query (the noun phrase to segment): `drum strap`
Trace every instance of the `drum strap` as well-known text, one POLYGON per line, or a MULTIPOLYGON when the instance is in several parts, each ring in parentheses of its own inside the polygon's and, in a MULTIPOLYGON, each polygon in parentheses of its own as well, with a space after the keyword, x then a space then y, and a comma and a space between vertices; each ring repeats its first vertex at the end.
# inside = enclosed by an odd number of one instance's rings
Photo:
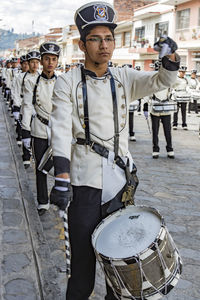
MULTIPOLYGON (((110 83, 112 95, 113 108, 114 126, 115 133, 114 138, 114 146, 115 160, 116 160, 118 156, 119 144, 119 131, 118 118, 118 114, 117 101, 115 84, 113 76, 110 71, 109 68, 108 70, 110 77, 110 83)), ((86 79, 84 71, 84 67, 81 68, 82 88, 83 97, 84 113, 84 124, 83 126, 85 130, 85 144, 91 146, 90 132, 89 125, 89 120, 88 103, 87 90, 86 79)))

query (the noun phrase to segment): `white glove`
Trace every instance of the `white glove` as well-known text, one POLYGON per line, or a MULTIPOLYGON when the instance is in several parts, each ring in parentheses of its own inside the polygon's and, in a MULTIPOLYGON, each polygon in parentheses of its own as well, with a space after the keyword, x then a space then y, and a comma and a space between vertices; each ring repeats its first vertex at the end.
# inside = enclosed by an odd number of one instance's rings
POLYGON ((30 149, 31 142, 31 138, 25 138, 23 139, 22 140, 23 144, 26 149, 30 149))
POLYGON ((175 52, 178 48, 178 47, 175 41, 174 41, 170 38, 165 35, 164 35, 160 37, 159 41, 154 44, 154 50, 159 52, 159 57, 160 59, 167 55, 169 55, 175 52))
POLYGON ((147 120, 148 118, 148 111, 144 111, 144 115, 147 120))
POLYGON ((14 113, 13 111, 13 115, 15 119, 15 120, 19 120, 20 112, 16 111, 14 113))

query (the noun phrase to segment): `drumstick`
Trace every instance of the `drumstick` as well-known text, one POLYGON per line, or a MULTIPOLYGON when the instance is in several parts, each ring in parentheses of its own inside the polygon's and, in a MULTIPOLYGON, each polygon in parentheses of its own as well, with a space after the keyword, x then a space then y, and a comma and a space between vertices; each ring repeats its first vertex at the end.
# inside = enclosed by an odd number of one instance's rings
POLYGON ((66 264, 66 273, 69 279, 71 276, 71 261, 70 244, 69 240, 68 223, 68 217, 67 212, 68 214, 68 208, 70 203, 69 203, 65 210, 66 211, 60 210, 60 217, 62 217, 63 218, 64 226, 65 245, 66 264))

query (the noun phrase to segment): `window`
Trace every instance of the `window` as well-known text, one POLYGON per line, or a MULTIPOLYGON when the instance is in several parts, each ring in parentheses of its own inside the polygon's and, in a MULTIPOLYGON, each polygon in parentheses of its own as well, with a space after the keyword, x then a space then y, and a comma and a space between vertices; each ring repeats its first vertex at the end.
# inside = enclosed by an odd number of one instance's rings
POLYGON ((169 22, 163 22, 155 24, 155 42, 159 39, 161 35, 166 34, 168 37, 168 26, 169 22))
POLYGON ((131 43, 131 32, 125 32, 124 35, 124 46, 126 47, 130 47, 131 43))
POLYGON ((176 29, 184 29, 189 28, 190 20, 190 9, 184 9, 186 10, 177 11, 176 24, 176 29))
POLYGON ((118 48, 122 47, 122 34, 116 34, 115 37, 115 44, 116 48, 118 48))
POLYGON ((141 42, 145 37, 145 26, 143 26, 141 27, 135 28, 135 39, 137 42, 141 42))

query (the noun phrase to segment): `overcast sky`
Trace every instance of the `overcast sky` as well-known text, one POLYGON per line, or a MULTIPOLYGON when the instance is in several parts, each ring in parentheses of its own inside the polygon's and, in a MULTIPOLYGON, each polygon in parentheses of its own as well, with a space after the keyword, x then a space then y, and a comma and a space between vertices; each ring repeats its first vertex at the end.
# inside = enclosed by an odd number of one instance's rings
MULTIPOLYGON (((0 0, 0 28, 5 29, 9 29, 14 28, 14 32, 19 33, 23 33, 25 32, 30 33, 33 31, 41 33, 47 33, 49 28, 60 27, 70 24, 74 24, 74 19, 73 19, 75 11, 82 5, 93 1, 79 0, 15 0, 0 0)), ((113 0, 106 0, 106 2, 113 4, 113 0)))

